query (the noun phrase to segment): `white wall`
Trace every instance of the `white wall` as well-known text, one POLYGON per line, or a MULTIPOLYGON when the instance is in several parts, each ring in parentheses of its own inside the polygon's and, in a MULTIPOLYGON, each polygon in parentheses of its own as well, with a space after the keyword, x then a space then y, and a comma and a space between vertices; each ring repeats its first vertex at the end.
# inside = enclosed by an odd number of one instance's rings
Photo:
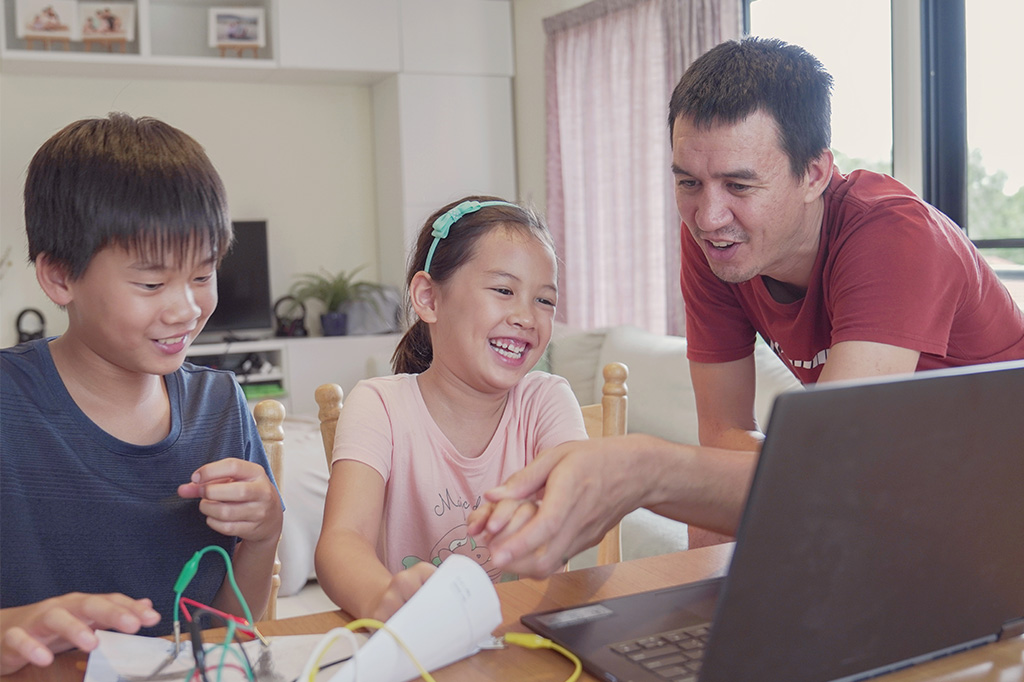
POLYGON ((377 276, 377 258, 372 105, 369 86, 296 85, 13 75, 0 73, 0 253, 12 246, 10 263, 0 279, 0 348, 16 343, 15 318, 24 306, 41 308, 47 319, 47 334, 61 333, 66 327, 65 316, 43 296, 28 265, 22 199, 25 171, 33 153, 53 133, 74 120, 118 110, 137 116, 150 114, 182 129, 202 143, 225 182, 233 219, 268 219, 272 297, 284 296, 295 273, 325 269, 336 270, 369 265, 363 273, 369 280, 377 276))

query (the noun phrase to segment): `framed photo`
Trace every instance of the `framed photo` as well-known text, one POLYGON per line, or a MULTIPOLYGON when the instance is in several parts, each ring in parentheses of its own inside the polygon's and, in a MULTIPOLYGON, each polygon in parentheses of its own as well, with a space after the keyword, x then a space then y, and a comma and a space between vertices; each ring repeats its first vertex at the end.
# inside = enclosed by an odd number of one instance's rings
POLYGON ((216 47, 244 45, 264 47, 266 43, 266 33, 265 12, 263 8, 222 7, 209 9, 209 47, 216 47))
POLYGON ((81 25, 82 40, 97 39, 117 39, 131 42, 135 40, 135 3, 128 3, 79 2, 79 21, 81 25))
POLYGON ((77 18, 77 2, 73 0, 16 0, 15 12, 17 38, 51 40, 79 40, 80 33, 77 18))

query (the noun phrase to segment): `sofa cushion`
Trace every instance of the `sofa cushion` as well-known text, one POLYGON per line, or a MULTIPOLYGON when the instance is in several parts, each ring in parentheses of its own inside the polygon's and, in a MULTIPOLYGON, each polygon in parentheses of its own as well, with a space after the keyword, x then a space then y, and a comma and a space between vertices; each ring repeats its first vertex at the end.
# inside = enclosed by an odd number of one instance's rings
MULTIPOLYGON (((628 431, 658 436, 679 443, 695 444, 699 443, 697 412, 686 353, 686 338, 655 334, 633 326, 615 326, 607 332, 595 369, 590 403, 600 401, 603 382, 602 369, 609 362, 623 362, 629 369, 627 384, 629 401, 628 416, 628 431)), ((761 429, 766 430, 775 396, 782 392, 801 387, 799 382, 765 343, 755 346, 756 379, 755 415, 761 429)))
POLYGON ((603 383, 602 367, 611 362, 623 362, 628 368, 628 432, 652 434, 673 442, 694 444, 698 442, 696 408, 685 351, 686 345, 685 338, 655 334, 633 326, 615 326, 607 332, 594 371, 594 384, 590 402, 600 402, 603 383))
POLYGON ((606 329, 574 332, 556 327, 551 343, 547 350, 550 371, 567 379, 578 401, 582 406, 600 401, 600 393, 603 381, 598 370, 595 390, 595 368, 598 364, 602 346, 605 341, 606 329))

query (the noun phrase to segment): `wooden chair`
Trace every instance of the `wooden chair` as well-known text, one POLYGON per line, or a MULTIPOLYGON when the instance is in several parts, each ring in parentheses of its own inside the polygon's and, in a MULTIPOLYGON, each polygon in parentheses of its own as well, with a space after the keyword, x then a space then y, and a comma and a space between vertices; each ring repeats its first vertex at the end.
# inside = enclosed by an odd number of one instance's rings
MULTIPOLYGON (((267 399, 259 402, 254 408, 253 412, 258 431, 270 464, 272 472, 279 490, 283 490, 283 453, 285 408, 278 400, 267 399)), ((265 618, 271 620, 276 620, 277 616, 276 608, 277 597, 281 582, 280 574, 281 564, 279 556, 275 555, 272 575, 271 592, 265 618)))
MULTIPOLYGON (((619 435, 627 433, 627 386, 628 368, 623 363, 610 363, 603 368, 604 383, 601 403, 580 407, 589 438, 619 435)), ((320 426, 328 469, 331 465, 334 438, 343 400, 343 391, 338 384, 323 384, 316 389, 315 398, 319 408, 320 426)), ((617 526, 609 530, 598 546, 598 565, 618 562, 621 558, 621 543, 619 530, 617 526)))
MULTIPOLYGON (((623 435, 627 433, 628 402, 626 381, 628 377, 628 367, 622 363, 615 362, 605 365, 602 372, 605 382, 602 389, 602 402, 581 407, 588 436, 592 439, 608 436, 623 435)), ((598 546, 597 566, 621 561, 621 548, 620 527, 617 525, 608 531, 598 546)))
POLYGON ((331 470, 334 439, 338 420, 342 406, 344 394, 343 390, 338 384, 328 383, 319 386, 315 391, 315 399, 319 407, 318 416, 328 470, 331 470))

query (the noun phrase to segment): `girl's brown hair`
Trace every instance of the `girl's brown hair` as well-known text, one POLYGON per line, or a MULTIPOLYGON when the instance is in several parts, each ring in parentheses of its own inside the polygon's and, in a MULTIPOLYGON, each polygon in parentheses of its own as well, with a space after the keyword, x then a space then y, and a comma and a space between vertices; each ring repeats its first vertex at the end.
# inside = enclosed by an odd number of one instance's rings
MULTIPOLYGON (((430 262, 429 275, 435 283, 444 283, 464 264, 472 258, 475 245, 479 238, 496 227, 523 231, 532 235, 553 249, 553 241, 546 226, 534 211, 517 205, 502 204, 485 206, 474 212, 464 214, 452 225, 446 237, 438 240, 430 262)), ((408 304, 407 314, 411 324, 398 345, 392 357, 392 368, 395 373, 421 373, 429 367, 434 357, 428 325, 417 317, 408 304)), ((429 217, 421 229, 407 269, 406 286, 407 292, 414 276, 425 268, 426 258, 434 241, 433 228, 434 222, 449 211, 467 201, 504 201, 499 198, 487 196, 468 196, 444 206, 429 217)))

